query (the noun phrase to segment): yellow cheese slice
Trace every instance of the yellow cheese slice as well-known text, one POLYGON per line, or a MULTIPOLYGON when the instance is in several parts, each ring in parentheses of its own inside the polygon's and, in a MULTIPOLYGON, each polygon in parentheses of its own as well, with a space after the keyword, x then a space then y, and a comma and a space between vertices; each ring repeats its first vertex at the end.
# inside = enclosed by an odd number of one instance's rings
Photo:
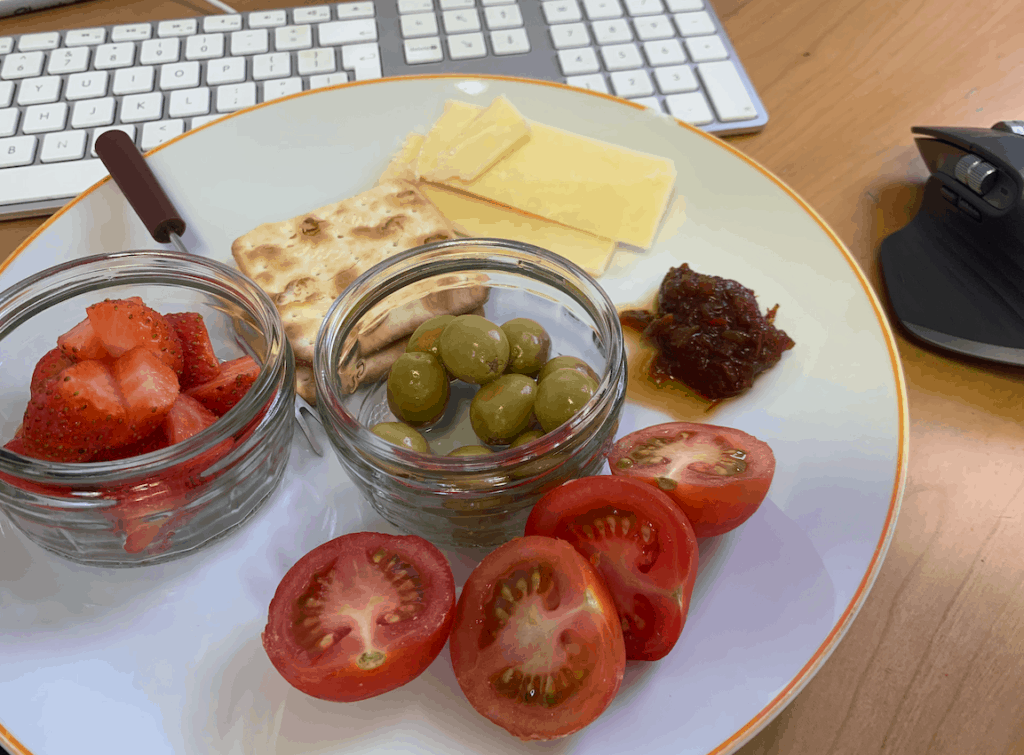
POLYGON ((399 151, 392 159, 381 176, 378 182, 383 182, 397 179, 416 183, 417 179, 415 172, 415 167, 421 147, 425 139, 424 135, 413 132, 408 135, 399 151))
POLYGON ((480 108, 453 101, 446 101, 444 112, 426 135, 419 151, 415 167, 417 177, 429 175, 436 170, 440 157, 452 147, 455 139, 463 129, 480 114, 480 108))
MULTIPOLYGON (((446 180, 444 184, 528 213, 546 218, 567 226, 643 248, 650 246, 674 191, 676 172, 671 160, 627 149, 533 122, 528 140, 473 181, 467 182, 454 178, 446 180)), ((466 103, 448 101, 444 114, 428 135, 421 149, 418 167, 419 175, 429 174, 436 144, 451 143, 461 130, 482 109, 466 103)))
POLYGON ((456 134, 447 150, 442 151, 433 170, 421 174, 422 180, 439 181, 456 178, 466 182, 471 182, 497 162, 529 140, 530 128, 526 121, 505 97, 500 96, 456 134))
POLYGON ((503 238, 528 243, 556 253, 579 265, 593 275, 600 276, 606 269, 616 247, 614 240, 597 236, 493 204, 485 200, 441 186, 424 183, 418 187, 447 219, 464 230, 469 236, 503 238))

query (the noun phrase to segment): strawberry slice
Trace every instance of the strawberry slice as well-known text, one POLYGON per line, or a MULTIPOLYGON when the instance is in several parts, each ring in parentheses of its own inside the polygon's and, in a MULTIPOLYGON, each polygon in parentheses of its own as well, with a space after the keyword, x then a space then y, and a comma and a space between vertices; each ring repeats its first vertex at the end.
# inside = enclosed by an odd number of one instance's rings
POLYGON ((198 401, 187 394, 179 394, 166 416, 164 422, 165 433, 169 443, 173 445, 194 436, 217 421, 218 417, 209 410, 198 401))
POLYGON ((164 363, 180 375, 183 365, 181 345, 174 330, 161 314, 134 299, 108 299, 87 307, 88 320, 108 353, 114 357, 119 357, 133 348, 141 346, 157 354, 164 363))
POLYGON ((173 369, 164 363, 157 354, 144 347, 136 347, 121 355, 111 366, 111 373, 125 400, 130 443, 145 438, 162 425, 164 419, 179 394, 179 385, 177 376, 173 369))
POLYGON ((87 318, 68 331, 57 338, 58 349, 70 360, 77 362, 92 359, 106 359, 109 355, 103 343, 96 333, 90 320, 87 318))
POLYGON ((123 446, 115 448, 103 450, 96 454, 90 461, 95 462, 120 460, 131 458, 162 449, 169 445, 162 424, 147 436, 123 446))
POLYGON ((41 391, 46 383, 64 369, 74 364, 75 360, 65 354, 60 347, 56 347, 46 353, 36 364, 30 383, 30 393, 35 394, 41 391))
POLYGON ((44 458, 62 462, 87 461, 100 450, 123 443, 126 429, 126 410, 123 398, 108 366, 98 360, 89 360, 67 367, 46 383, 44 389, 30 398, 23 420, 25 441, 44 458))
POLYGON ((212 380, 189 389, 186 393, 196 399, 212 412, 221 416, 238 403, 255 381, 260 371, 259 365, 249 355, 220 365, 220 374, 212 380))
POLYGON ((165 318, 175 331, 182 345, 183 365, 181 376, 181 389, 185 390, 212 380, 220 374, 220 363, 216 355, 202 316, 196 312, 168 313, 165 318))

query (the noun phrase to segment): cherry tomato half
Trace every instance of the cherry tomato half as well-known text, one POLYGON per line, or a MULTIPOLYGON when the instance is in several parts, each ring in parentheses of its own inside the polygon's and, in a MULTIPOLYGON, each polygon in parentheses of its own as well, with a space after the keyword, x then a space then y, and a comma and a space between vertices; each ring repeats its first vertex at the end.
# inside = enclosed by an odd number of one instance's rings
POLYGON ((598 570, 612 594, 621 621, 627 659, 653 661, 664 657, 675 645, 683 629, 698 568, 698 543, 688 519, 666 494, 643 482, 620 477, 598 476, 570 480, 546 494, 534 507, 526 524, 526 535, 543 535, 566 540, 598 570))
POLYGON ((454 616, 455 588, 453 575, 445 556, 424 538, 366 532, 343 535, 308 552, 285 574, 270 605, 268 623, 262 635, 263 645, 273 665, 292 686, 314 697, 333 701, 350 702, 373 697, 401 686, 422 673, 439 654, 449 635, 454 616))
POLYGON ((625 654, 622 634, 612 597, 596 571, 568 542, 545 537, 524 537, 507 542, 486 556, 468 578, 459 600, 450 643, 451 660, 458 683, 475 710, 522 740, 551 740, 577 731, 598 717, 616 695, 624 674, 625 654))
POLYGON ((770 447, 753 436, 739 430, 719 426, 680 422, 652 426, 630 434, 619 440, 608 454, 609 467, 613 475, 625 476, 644 481, 666 492, 685 513, 698 537, 718 535, 736 528, 753 514, 767 495, 775 471, 775 459, 770 447))

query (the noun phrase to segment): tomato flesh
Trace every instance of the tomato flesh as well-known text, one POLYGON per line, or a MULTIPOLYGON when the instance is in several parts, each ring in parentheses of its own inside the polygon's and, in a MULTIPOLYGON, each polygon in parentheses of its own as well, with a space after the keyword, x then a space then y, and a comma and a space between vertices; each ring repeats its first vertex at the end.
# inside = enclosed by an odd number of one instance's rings
POLYGON ((534 507, 526 524, 526 535, 544 535, 566 540, 598 570, 612 594, 622 627, 627 659, 652 661, 662 658, 672 650, 682 633, 698 569, 698 545, 693 529, 686 517, 666 494, 647 484, 626 478, 598 476, 568 481, 545 495, 534 507))
POLYGON ((459 599, 450 644, 451 659, 458 683, 475 710, 522 740, 549 740, 578 731, 599 716, 613 699, 621 683, 625 665, 625 648, 612 597, 594 568, 566 542, 546 537, 524 537, 506 543, 485 557, 469 577, 459 599))
POLYGON ((423 672, 438 655, 447 640, 454 616, 455 582, 449 564, 439 549, 420 537, 365 533, 346 534, 314 549, 300 559, 284 576, 270 605, 268 622, 262 640, 272 664, 292 686, 310 695, 327 700, 349 702, 370 698, 403 685, 423 672))
POLYGON ((740 430, 712 425, 677 422, 653 426, 630 434, 617 441, 607 456, 612 475, 630 477, 651 484, 667 493, 686 515, 698 537, 719 535, 734 529, 752 516, 767 495, 775 471, 775 457, 768 444, 740 430))

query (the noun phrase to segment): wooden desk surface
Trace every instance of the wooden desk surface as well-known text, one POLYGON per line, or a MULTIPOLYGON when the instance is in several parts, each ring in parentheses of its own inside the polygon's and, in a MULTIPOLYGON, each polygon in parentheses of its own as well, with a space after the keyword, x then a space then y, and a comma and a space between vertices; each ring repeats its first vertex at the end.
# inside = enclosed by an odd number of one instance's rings
MULTIPOLYGON (((876 584, 846 638, 806 689, 764 730, 739 751, 744 755, 816 755, 881 753, 1010 755, 1024 753, 1024 559, 1020 558, 1024 541, 1024 372, 954 361, 899 337, 909 393, 911 449, 908 484, 896 532, 876 584)), ((1024 4, 989 0, 956 3, 949 0, 712 0, 772 118, 762 134, 731 139, 732 143, 782 178, 818 211, 847 245, 879 292, 878 242, 913 216, 927 172, 911 140, 913 125, 990 126, 998 120, 1024 118, 1024 4)), ((120 0, 92 0, 83 4, 0 21, 0 34, 50 30, 139 19, 175 18, 214 12, 197 1, 145 0, 127 6, 120 0)), ((43 221, 33 219, 0 222, 0 258, 7 255, 43 221)), ((239 10, 281 7, 272 0, 233 0, 239 10)))

